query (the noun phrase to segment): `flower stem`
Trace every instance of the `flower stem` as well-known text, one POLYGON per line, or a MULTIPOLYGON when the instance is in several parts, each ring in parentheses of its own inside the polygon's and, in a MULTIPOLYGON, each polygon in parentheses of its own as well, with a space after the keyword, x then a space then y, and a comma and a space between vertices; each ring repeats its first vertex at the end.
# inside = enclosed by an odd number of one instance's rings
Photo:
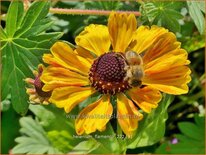
MULTIPOLYGON (((70 9, 54 8, 50 8, 50 13, 59 14, 65 14, 80 15, 98 15, 105 16, 109 15, 112 11, 106 10, 88 10, 74 9, 70 9)), ((115 11, 117 12, 124 13, 128 13, 128 14, 132 13, 136 16, 140 16, 141 15, 140 12, 134 11, 115 11)))
MULTIPOLYGON (((58 8, 50 8, 49 12, 52 13, 57 14, 61 14, 76 15, 96 15, 105 16, 109 15, 112 11, 113 10, 93 10, 83 9, 85 10, 79 9, 74 9, 58 8)), ((140 16, 141 14, 140 12, 136 11, 116 11, 114 12, 124 13, 131 14, 131 13, 135 15, 136 16, 140 16)), ((29 0, 24 0, 24 8, 27 10, 29 8, 30 2, 29 0)))

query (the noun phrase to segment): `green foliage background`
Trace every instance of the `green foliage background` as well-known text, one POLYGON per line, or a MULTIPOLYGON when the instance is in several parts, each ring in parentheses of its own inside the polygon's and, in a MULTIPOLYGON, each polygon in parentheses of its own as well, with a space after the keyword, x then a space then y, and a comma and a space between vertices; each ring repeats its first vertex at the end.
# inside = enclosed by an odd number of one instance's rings
MULTIPOLYGON (((2 149, 2 153, 9 153, 12 149, 12 153, 20 153, 39 154, 46 153, 50 154, 69 153, 103 153, 155 153, 178 154, 182 153, 189 154, 205 154, 205 109, 204 100, 205 70, 204 66, 205 48, 205 1, 187 1, 183 2, 173 1, 168 2, 148 1, 86 1, 60 1, 43 1, 33 2, 27 11, 25 10, 22 1, 15 1, 11 3, 8 1, 1 2, 1 20, 0 33, 1 55, 1 117, 1 123, 2 135, 1 139, 2 149), (38 64, 42 62, 41 58, 43 53, 49 52, 49 49, 54 42, 59 39, 74 43, 75 36, 82 31, 85 26, 91 23, 103 24, 107 24, 107 16, 81 15, 73 15, 53 14, 49 13, 49 7, 86 9, 109 10, 121 10, 140 11, 142 15, 137 18, 139 25, 157 25, 165 27, 176 34, 178 40, 182 42, 182 47, 187 49, 191 63, 190 67, 192 71, 192 80, 189 85, 190 89, 189 94, 174 97, 165 94, 158 108, 154 110, 149 114, 145 114, 144 120, 140 122, 138 130, 133 139, 128 139, 120 136, 122 133, 118 126, 116 130, 109 123, 106 131, 93 133, 90 137, 74 138, 75 132, 73 125, 74 119, 68 118, 62 109, 57 109, 53 105, 45 106, 29 104, 27 95, 25 92, 25 82, 22 80, 28 77, 33 77, 32 70, 37 69, 38 64), (109 134, 113 136, 106 139, 97 137, 97 135, 101 137, 109 134)), ((79 108, 83 107, 100 97, 98 93, 81 103, 79 108)), ((71 112, 77 115, 78 107, 71 112)))

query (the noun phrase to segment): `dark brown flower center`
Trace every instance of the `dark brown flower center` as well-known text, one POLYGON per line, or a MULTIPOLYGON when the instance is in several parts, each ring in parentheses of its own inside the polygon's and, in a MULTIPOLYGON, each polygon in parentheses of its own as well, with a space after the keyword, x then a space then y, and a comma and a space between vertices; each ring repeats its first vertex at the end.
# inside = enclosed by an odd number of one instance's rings
POLYGON ((109 94, 113 95, 117 93, 118 92, 122 92, 130 88, 127 81, 124 81, 124 78, 126 74, 125 67, 125 61, 123 57, 122 57, 118 54, 114 52, 109 52, 102 55, 97 59, 94 61, 91 67, 89 75, 89 78, 93 87, 100 92, 105 94, 109 94))

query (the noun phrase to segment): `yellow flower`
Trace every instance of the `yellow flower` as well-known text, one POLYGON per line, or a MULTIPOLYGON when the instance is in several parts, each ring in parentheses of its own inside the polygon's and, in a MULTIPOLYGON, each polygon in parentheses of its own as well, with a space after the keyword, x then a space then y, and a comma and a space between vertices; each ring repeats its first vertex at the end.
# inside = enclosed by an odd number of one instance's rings
POLYGON ((53 91, 49 101, 53 103, 60 108, 64 108, 65 112, 69 113, 75 106, 96 92, 102 93, 102 97, 97 101, 89 105, 82 110, 75 122, 75 126, 77 134, 89 134, 98 130, 103 131, 106 127, 114 110, 116 110, 118 122, 124 133, 131 136, 138 127, 138 121, 142 119, 143 115, 138 111, 138 107, 148 114, 152 108, 156 108, 161 99, 161 95, 160 91, 169 94, 183 94, 188 92, 188 88, 187 84, 190 80, 190 69, 186 66, 190 63, 187 59, 187 52, 180 47, 180 42, 177 41, 175 35, 162 27, 154 26, 150 27, 144 26, 140 26, 137 30, 137 21, 133 14, 129 14, 122 13, 120 14, 112 12, 108 21, 108 26, 92 24, 88 26, 76 37, 75 41, 77 45, 77 49, 73 49, 64 42, 56 42, 51 49, 51 54, 45 54, 43 57, 44 62, 50 65, 42 73, 41 79, 45 84, 42 91, 53 91), (117 97, 115 109, 111 103, 111 97, 113 94, 117 97))
POLYGON ((38 67, 38 71, 33 71, 33 73, 35 77, 34 79, 30 78, 26 78, 25 81, 26 83, 30 85, 30 87, 28 88, 26 88, 26 92, 29 96, 30 103, 35 104, 41 104, 48 105, 49 103, 49 101, 48 101, 51 94, 51 92, 46 92, 42 91, 42 88, 44 84, 41 82, 40 77, 43 71, 44 67, 41 63, 38 67))

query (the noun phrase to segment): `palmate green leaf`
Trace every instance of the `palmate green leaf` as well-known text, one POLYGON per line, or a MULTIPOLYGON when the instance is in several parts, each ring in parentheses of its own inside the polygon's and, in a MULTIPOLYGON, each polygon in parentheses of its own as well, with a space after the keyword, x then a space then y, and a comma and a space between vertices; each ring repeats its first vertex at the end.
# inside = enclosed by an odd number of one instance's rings
POLYGON ((42 61, 41 58, 44 52, 48 52, 50 47, 56 40, 62 36, 62 33, 54 32, 56 33, 44 33, 50 27, 52 23, 46 16, 48 13, 50 3, 46 1, 39 1, 33 2, 29 9, 25 13, 23 7, 23 1, 12 1, 10 5, 8 13, 7 12, 6 27, 4 31, 2 27, 0 27, 0 42, 1 46, 2 66, 2 87, 2 100, 7 99, 5 98, 11 93, 11 101, 14 109, 19 113, 23 115, 27 112, 28 108, 28 97, 25 91, 25 83, 23 80, 27 77, 31 77, 33 76, 32 72, 38 65, 42 61))
POLYGON ((1 25, 0 26, 0 40, 8 38, 7 37, 7 35, 4 31, 1 25))
MULTIPOLYGON (((56 108, 54 105, 49 105, 45 106, 39 105, 32 105, 32 103, 29 107, 29 108, 35 115, 39 120, 39 121, 43 127, 44 127, 46 131, 55 130, 69 130, 71 135, 75 133, 74 128, 74 120, 73 118, 69 118, 66 113, 65 113, 63 109, 56 108), (62 125, 59 125, 60 124, 62 125)), ((72 115, 71 113, 70 115, 72 115)))
POLYGON ((22 117, 20 120, 21 129, 20 130, 23 136, 17 138, 14 140, 18 143, 12 150, 12 154, 25 154, 23 153, 30 154, 42 154, 46 153, 51 154, 58 154, 62 153, 55 148, 53 147, 52 146, 47 137, 46 133, 42 127, 38 122, 38 121, 33 120, 31 117, 22 117))
POLYGON ((205 11, 205 2, 202 3, 197 1, 187 1, 187 4, 189 9, 189 13, 195 24, 197 28, 200 33, 201 34, 203 35, 205 31, 205 18, 202 12, 204 9, 205 11))
POLYGON ((6 23, 6 32, 8 35, 8 37, 13 37, 14 34, 17 29, 20 22, 22 18, 22 15, 24 11, 24 7, 22 2, 20 1, 13 1, 10 6, 7 14, 6 23))
POLYGON ((147 3, 142 3, 140 7, 140 11, 142 14, 142 16, 140 18, 142 22, 147 24, 154 25, 154 24, 157 25, 162 26, 169 29, 171 31, 175 32, 179 32, 180 30, 180 25, 178 21, 178 20, 183 18, 183 17, 180 12, 176 11, 174 6, 178 5, 174 2, 145 2, 147 3))
MULTIPOLYGON (((174 16, 174 14, 168 14, 170 13, 166 14, 168 15, 162 14, 161 19, 159 22, 161 22, 161 26, 168 28, 170 31, 176 32, 180 32, 180 25, 178 21, 176 16, 174 16)), ((173 10, 171 10, 171 13, 172 13, 173 10)), ((170 12, 169 10, 166 11, 170 12)))
MULTIPOLYGON (((69 115, 70 114, 66 114, 63 109, 56 108, 54 105, 49 105, 45 106, 39 105, 30 105, 29 108, 35 115, 38 118, 39 122, 44 129, 46 133, 49 140, 53 147, 57 148, 60 151, 64 153, 66 153, 72 150, 79 142, 85 139, 72 138, 74 137, 72 136, 77 134, 76 133, 74 127, 74 118, 70 118, 69 115)), ((70 115, 75 115, 71 113, 70 115)))
POLYGON ((127 148, 133 149, 134 148, 148 146, 152 145, 157 142, 164 136, 165 130, 165 123, 168 117, 167 110, 168 106, 169 106, 173 99, 173 97, 169 95, 164 95, 163 99, 162 100, 159 104, 157 108, 155 109, 150 113, 144 116, 143 120, 139 122, 139 127, 135 135, 132 139, 128 139, 127 142, 127 148))
POLYGON ((37 25, 41 25, 42 27, 41 23, 42 25, 42 18, 44 22, 45 18, 44 20, 45 17, 48 13, 50 5, 50 3, 45 1, 43 2, 40 1, 40 2, 33 3, 33 5, 31 5, 29 9, 25 15, 23 20, 21 24, 21 28, 15 33, 15 37, 19 37, 21 36, 25 37, 25 35, 24 34, 30 30, 32 28, 37 25))

